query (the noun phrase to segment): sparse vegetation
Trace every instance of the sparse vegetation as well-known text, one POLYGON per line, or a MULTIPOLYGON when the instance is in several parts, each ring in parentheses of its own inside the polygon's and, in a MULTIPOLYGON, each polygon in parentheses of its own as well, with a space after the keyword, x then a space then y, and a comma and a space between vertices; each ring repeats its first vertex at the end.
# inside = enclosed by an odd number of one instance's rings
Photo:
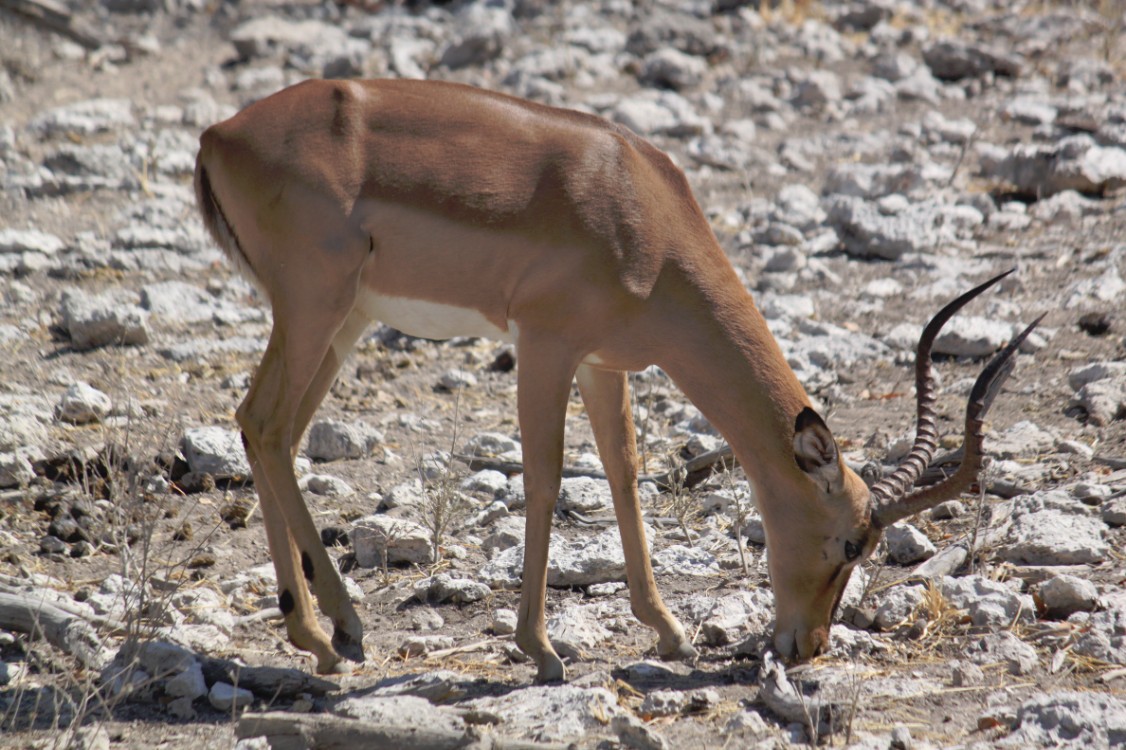
POLYGON ((700 511, 697 499, 691 489, 686 485, 687 473, 681 461, 674 455, 669 455, 667 459, 669 481, 665 495, 664 508, 666 513, 671 515, 676 521, 687 544, 691 546, 694 542, 692 532, 690 528, 699 516, 700 511))
POLYGON ((420 461, 418 471, 423 485, 424 499, 419 510, 419 521, 430 531, 435 566, 442 562, 442 547, 449 533, 466 520, 473 508, 473 499, 461 492, 458 487, 459 477, 456 470, 453 456, 457 449, 459 429, 461 418, 461 388, 454 390, 454 400, 449 449, 447 453, 434 455, 420 461))

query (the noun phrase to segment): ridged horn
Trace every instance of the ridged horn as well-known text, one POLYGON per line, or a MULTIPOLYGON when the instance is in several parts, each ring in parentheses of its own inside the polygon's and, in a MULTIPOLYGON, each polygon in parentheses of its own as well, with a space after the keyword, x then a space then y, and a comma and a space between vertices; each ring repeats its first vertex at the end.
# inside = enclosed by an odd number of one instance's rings
POLYGON ((985 415, 1003 383, 1015 365, 1013 354, 1044 317, 1040 316, 992 359, 975 382, 967 405, 962 460, 956 472, 938 484, 926 489, 911 491, 915 483, 932 460, 937 446, 934 381, 931 353, 934 341, 945 323, 966 304, 1016 269, 1012 269, 989 280, 960 296, 941 309, 926 326, 918 343, 916 361, 917 418, 916 439, 909 454, 893 473, 875 483, 870 489, 873 523, 882 529, 903 518, 957 496, 974 482, 982 465, 982 426, 985 415))

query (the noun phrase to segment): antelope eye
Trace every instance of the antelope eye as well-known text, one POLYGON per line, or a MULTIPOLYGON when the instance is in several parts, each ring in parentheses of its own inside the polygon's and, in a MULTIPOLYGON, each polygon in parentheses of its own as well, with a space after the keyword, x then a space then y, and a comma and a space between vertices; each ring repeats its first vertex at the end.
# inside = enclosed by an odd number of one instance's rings
POLYGON ((846 540, 844 547, 846 561, 850 562, 858 558, 861 553, 861 547, 850 540, 846 540))

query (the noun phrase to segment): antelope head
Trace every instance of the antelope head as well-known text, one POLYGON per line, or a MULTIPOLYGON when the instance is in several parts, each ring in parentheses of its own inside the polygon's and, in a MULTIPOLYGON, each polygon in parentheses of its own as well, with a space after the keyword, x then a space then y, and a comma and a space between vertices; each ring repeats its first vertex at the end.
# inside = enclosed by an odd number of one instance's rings
POLYGON ((783 508, 774 524, 764 515, 767 528, 783 526, 787 532, 769 547, 769 568, 776 599, 777 614, 774 647, 786 658, 806 660, 829 649, 829 627, 853 569, 875 549, 885 527, 960 494, 974 484, 983 463, 983 419, 997 393, 1015 365, 1014 353, 1044 316, 1040 316, 991 360, 975 382, 967 403, 961 463, 952 475, 929 487, 916 489, 915 484, 934 457, 938 439, 935 406, 935 384, 931 359, 932 344, 944 324, 964 305, 1011 272, 985 282, 944 306, 927 325, 918 341, 916 364, 917 424, 913 448, 894 472, 869 486, 842 461, 835 440, 821 417, 808 406, 797 415, 792 446, 797 467, 794 492, 805 497, 815 490, 818 513, 783 508))

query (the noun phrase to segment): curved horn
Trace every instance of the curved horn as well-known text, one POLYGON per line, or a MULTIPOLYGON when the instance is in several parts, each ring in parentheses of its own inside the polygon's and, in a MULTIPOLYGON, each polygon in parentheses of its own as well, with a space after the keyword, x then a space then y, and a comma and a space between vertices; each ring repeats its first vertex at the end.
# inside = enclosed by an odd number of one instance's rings
POLYGON ((1004 382, 1015 366, 1012 356, 1027 337, 1044 318, 1046 312, 1037 318, 993 358, 978 378, 972 389, 966 411, 962 459, 957 470, 950 476, 935 485, 912 492, 889 504, 876 506, 873 517, 877 526, 884 527, 944 501, 956 497, 976 480, 984 458, 982 429, 984 417, 1004 382))
POLYGON ((1011 270, 987 281, 955 299, 939 311, 925 328, 918 344, 916 362, 917 424, 915 444, 905 460, 892 474, 876 483, 870 490, 873 504, 873 520, 878 527, 885 527, 898 520, 958 494, 975 479, 981 464, 981 427, 984 416, 1000 387, 1015 365, 1011 356, 1044 316, 1039 318, 1018 336, 988 364, 974 385, 967 408, 964 458, 956 473, 936 486, 919 492, 907 494, 932 459, 937 445, 934 385, 931 352, 934 340, 945 323, 964 305, 1013 271, 1011 270))

